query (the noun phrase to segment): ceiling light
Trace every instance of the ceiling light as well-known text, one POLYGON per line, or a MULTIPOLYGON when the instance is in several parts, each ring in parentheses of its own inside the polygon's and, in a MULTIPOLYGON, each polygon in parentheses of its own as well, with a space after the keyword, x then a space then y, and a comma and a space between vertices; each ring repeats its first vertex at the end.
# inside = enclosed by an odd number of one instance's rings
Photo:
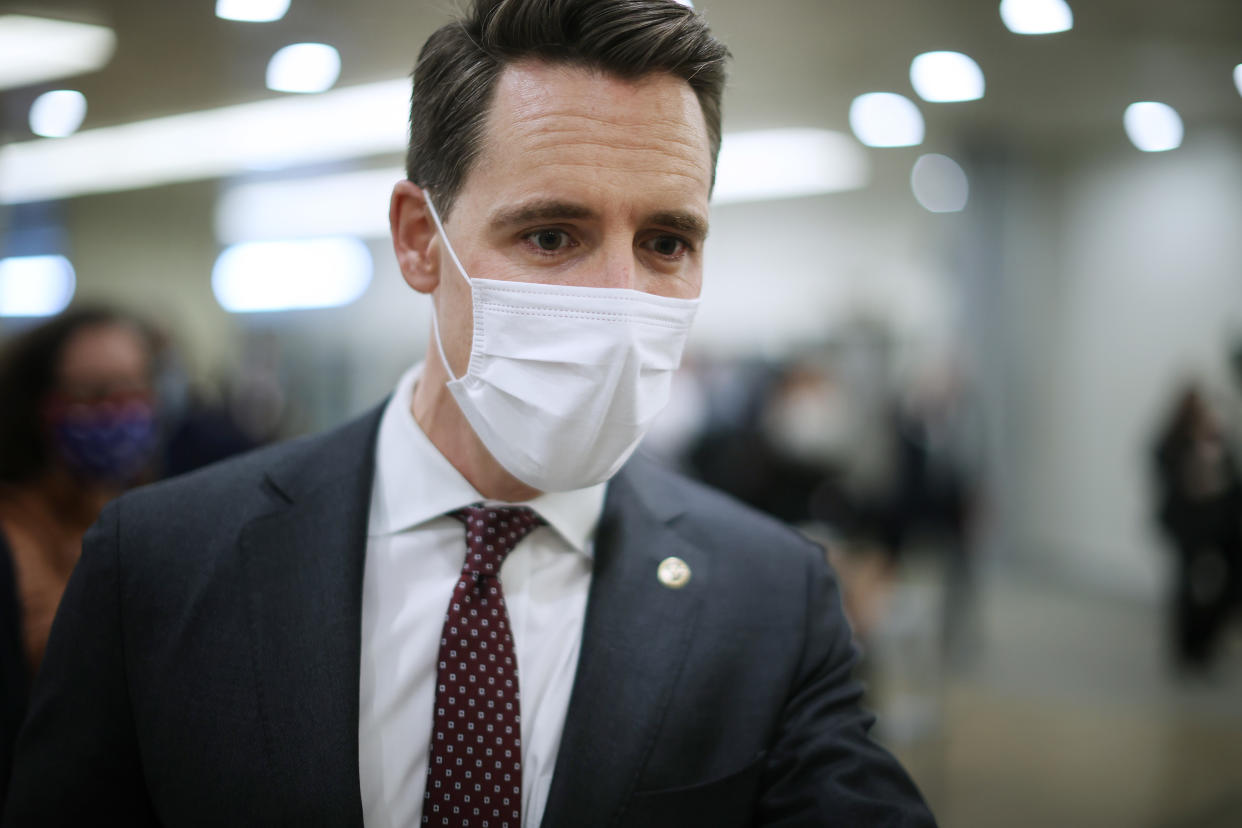
POLYGON ((31 131, 37 135, 52 138, 60 138, 68 136, 77 131, 84 119, 87 108, 86 97, 76 90, 57 90, 47 92, 37 97, 30 108, 29 121, 31 131))
POLYGON ((1023 35, 1039 35, 1067 31, 1073 27, 1073 13, 1065 0, 1003 0, 1000 4, 1000 14, 1005 26, 1013 33, 1023 35))
POLYGON ((924 123, 918 108, 908 99, 896 93, 877 92, 864 94, 855 98, 850 107, 849 120, 852 129, 862 144, 873 147, 890 147, 913 146, 921 143, 924 135, 924 123))
POLYGON ((967 55, 952 51, 935 51, 918 55, 911 63, 910 76, 912 86, 920 97, 929 102, 951 102, 976 100, 983 97, 985 88, 984 76, 978 64, 967 55))
POLYGON ((409 80, 399 79, 343 88, 312 97, 287 97, 83 131, 66 138, 37 140, 0 146, 0 203, 21 203, 166 184, 172 182, 234 175, 260 169, 291 167, 402 151, 407 143, 409 80))
POLYGON ((386 168, 274 181, 246 183, 228 188, 217 202, 215 214, 216 239, 225 244, 263 240, 342 235, 381 239, 389 234, 388 205, 394 184, 406 177, 400 168, 386 168))
POLYGON ((713 200, 714 204, 777 199, 856 189, 866 185, 869 175, 868 161, 863 150, 850 137, 837 132, 815 129, 781 129, 728 134, 722 141, 713 200))
POLYGON ((298 93, 319 93, 331 88, 339 76, 341 64, 339 54, 335 48, 327 44, 317 43, 300 43, 286 46, 277 51, 269 61, 266 72, 266 86, 275 91, 298 93))
POLYGON ((1177 112, 1166 104, 1158 102, 1137 102, 1128 106, 1124 115, 1124 128, 1132 143, 1140 150, 1146 152, 1158 152, 1172 150, 1180 146, 1184 133, 1183 123, 1177 112))
POLYGON ((38 317, 55 315, 66 307, 74 294, 75 286, 75 275, 72 265, 65 257, 58 255, 42 255, 0 259, 0 317, 38 317))
POLYGON ((1242 64, 1240 64, 1234 68, 1233 75, 1235 86, 1241 96, 1242 94, 1242 64))
POLYGON ((962 168, 951 158, 938 154, 927 154, 919 157, 911 171, 911 188, 918 203, 932 213, 960 212, 966 206, 969 192, 968 178, 962 168))
POLYGON ((281 19, 286 13, 290 4, 290 0, 217 0, 215 12, 218 18, 246 22, 269 22, 281 19))
POLYGON ((212 289, 219 304, 229 312, 266 312, 343 306, 355 301, 366 289, 372 278, 372 260, 366 245, 358 239, 346 236, 303 240, 242 243, 225 249, 217 260, 212 272, 212 289))
POLYGON ((23 15, 2 14, 0 18, 0 89, 14 88, 81 74, 102 68, 111 59, 115 46, 115 36, 112 30, 103 26, 62 21, 23 15))

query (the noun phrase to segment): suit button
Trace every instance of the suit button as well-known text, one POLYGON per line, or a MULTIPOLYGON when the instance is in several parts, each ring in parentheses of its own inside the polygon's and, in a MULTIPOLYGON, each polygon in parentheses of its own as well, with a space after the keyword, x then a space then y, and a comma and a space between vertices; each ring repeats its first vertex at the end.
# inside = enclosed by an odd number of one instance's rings
POLYGON ((691 577, 691 570, 684 560, 677 557, 668 557, 659 564, 657 571, 657 576, 661 584, 671 589, 680 589, 688 583, 691 577))

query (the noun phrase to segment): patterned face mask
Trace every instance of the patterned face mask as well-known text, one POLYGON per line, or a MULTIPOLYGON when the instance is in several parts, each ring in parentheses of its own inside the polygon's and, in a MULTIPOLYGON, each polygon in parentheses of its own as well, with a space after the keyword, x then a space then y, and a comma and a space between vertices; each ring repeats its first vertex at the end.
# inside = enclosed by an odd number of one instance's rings
POLYGON ((89 402, 68 400, 54 395, 45 408, 45 422, 50 432, 56 452, 72 472, 85 480, 120 485, 131 482, 152 458, 157 442, 157 428, 150 394, 145 392, 132 392, 93 398, 89 402))

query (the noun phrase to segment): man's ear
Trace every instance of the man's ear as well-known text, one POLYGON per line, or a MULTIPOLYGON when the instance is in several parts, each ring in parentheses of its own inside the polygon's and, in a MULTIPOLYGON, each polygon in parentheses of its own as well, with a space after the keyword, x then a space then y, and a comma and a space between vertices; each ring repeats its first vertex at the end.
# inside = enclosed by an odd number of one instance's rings
POLYGON ((405 281, 416 291, 429 294, 435 290, 439 281, 439 246, 432 244, 438 232, 429 212, 424 191, 411 181, 402 180, 394 186, 391 198, 389 215, 391 236, 396 259, 405 281))

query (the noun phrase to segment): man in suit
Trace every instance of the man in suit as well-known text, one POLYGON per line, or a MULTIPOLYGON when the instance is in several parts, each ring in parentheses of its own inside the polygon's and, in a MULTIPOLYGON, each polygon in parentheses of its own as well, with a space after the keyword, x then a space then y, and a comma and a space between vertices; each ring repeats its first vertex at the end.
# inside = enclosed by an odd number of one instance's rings
POLYGON ((434 300, 429 358, 406 374, 384 406, 334 432, 277 447, 122 497, 100 517, 64 598, 21 741, 5 825, 186 825, 705 826, 932 825, 932 818, 902 768, 867 737, 872 718, 860 709, 850 634, 823 552, 790 530, 630 454, 665 397, 699 294, 726 53, 696 13, 670 0, 478 0, 466 19, 438 30, 424 47, 415 71, 408 177, 394 188, 390 209, 394 251, 406 282, 434 300))

